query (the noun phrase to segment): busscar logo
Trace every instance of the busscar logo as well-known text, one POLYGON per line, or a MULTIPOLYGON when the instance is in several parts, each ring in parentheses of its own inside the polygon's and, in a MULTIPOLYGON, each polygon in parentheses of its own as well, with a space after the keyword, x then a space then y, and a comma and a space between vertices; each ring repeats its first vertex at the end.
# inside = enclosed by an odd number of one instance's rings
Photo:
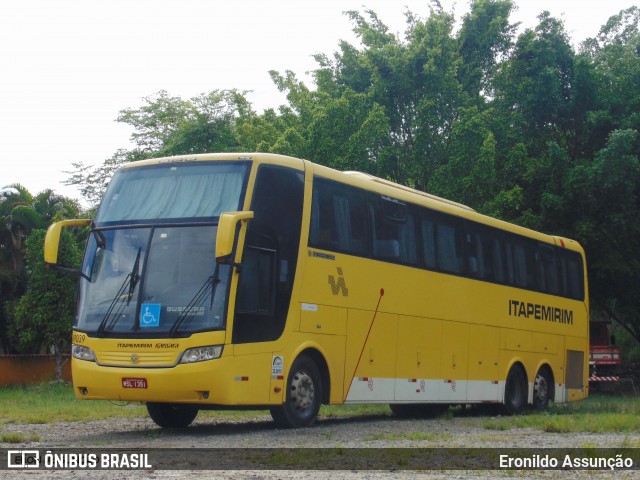
POLYGON ((332 293, 333 295, 337 295, 341 292, 343 296, 348 296, 348 290, 343 274, 343 270, 341 267, 337 267, 338 278, 337 282, 333 275, 328 275, 328 282, 331 287, 332 293))
POLYGON ((8 468, 39 468, 40 464, 40 454, 38 450, 8 450, 8 468))

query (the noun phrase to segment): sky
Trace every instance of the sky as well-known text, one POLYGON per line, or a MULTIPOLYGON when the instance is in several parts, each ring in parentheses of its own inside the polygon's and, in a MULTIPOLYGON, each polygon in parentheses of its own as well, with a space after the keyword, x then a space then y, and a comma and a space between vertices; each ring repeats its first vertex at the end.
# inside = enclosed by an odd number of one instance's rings
MULTIPOLYGON (((3 0, 0 4, 0 189, 18 182, 34 194, 48 188, 69 197, 80 198, 76 188, 62 185, 76 162, 98 166, 120 148, 129 148, 132 127, 116 122, 119 110, 143 106, 143 98, 162 90, 185 99, 214 90, 235 89, 252 91, 247 96, 257 111, 287 103, 269 77, 269 70, 292 70, 301 79, 317 66, 312 56, 317 53, 333 54, 342 39, 357 44, 345 11, 372 9, 392 32, 402 35, 406 26, 404 13, 407 9, 422 17, 428 16, 430 4, 427 0, 152 0, 3 0)), ((607 19, 621 10, 638 4, 638 0, 516 0, 519 9, 511 18, 511 22, 522 22, 522 29, 537 26, 537 15, 544 10, 563 20, 575 47, 586 38, 595 36, 607 19)), ((453 9, 458 20, 468 9, 468 1, 440 0, 446 11, 453 9)))

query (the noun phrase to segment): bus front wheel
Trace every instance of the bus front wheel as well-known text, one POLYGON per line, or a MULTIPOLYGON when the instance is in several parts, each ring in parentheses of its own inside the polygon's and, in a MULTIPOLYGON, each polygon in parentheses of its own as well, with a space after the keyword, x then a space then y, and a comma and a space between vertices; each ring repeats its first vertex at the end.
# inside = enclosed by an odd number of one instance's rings
POLYGON ((526 377, 522 367, 518 365, 514 365, 509 372, 505 383, 504 402, 504 410, 509 415, 515 415, 521 413, 525 408, 527 403, 528 389, 526 377))
POLYGON ((197 415, 198 409, 190 405, 163 403, 147 402, 146 406, 149 414, 153 421, 159 426, 163 428, 180 428, 189 426, 193 421, 197 415))
POLYGON ((320 408, 322 396, 322 385, 320 373, 315 363, 309 356, 301 355, 294 362, 289 373, 286 388, 286 398, 284 404, 270 408, 270 414, 278 426, 288 428, 309 427, 315 422, 320 408))

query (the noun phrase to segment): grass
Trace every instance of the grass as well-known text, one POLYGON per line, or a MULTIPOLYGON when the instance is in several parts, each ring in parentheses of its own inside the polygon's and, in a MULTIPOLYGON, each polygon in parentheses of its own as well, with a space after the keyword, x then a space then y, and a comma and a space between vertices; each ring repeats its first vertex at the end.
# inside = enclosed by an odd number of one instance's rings
POLYGON ((40 441, 39 435, 32 433, 28 435, 18 432, 8 432, 4 433, 0 433, 0 443, 21 443, 36 442, 40 441))
MULTIPOLYGON (((146 407, 139 403, 123 403, 103 401, 87 401, 75 399, 71 385, 54 383, 0 388, 0 425, 14 423, 37 424, 99 420, 110 418, 124 418, 147 417, 146 407)), ((503 431, 519 428, 527 428, 556 433, 586 432, 597 433, 611 432, 635 434, 640 433, 640 402, 634 398, 594 395, 583 401, 555 406, 543 413, 533 413, 512 417, 485 417, 480 420, 486 430, 503 431)), ((345 405, 341 406, 323 406, 320 412, 320 418, 336 419, 373 416, 378 417, 391 415, 388 405, 345 405)), ((268 415, 265 411, 204 411, 200 414, 211 418, 243 420, 268 415)), ((399 439, 437 441, 430 433, 408 432, 401 438, 387 438, 383 432, 379 439, 395 440, 399 439)), ((440 418, 445 420, 465 415, 464 411, 450 409, 449 413, 440 418)), ((9 443, 24 441, 11 438, 11 433, 5 433, 9 438, 0 440, 9 443)))
POLYGON ((440 442, 449 440, 454 437, 448 433, 414 431, 407 431, 409 432, 397 433, 376 433, 367 437, 366 440, 371 441, 381 440, 386 441, 391 441, 406 440, 417 441, 440 442))
POLYGON ((0 403, 2 407, 0 411, 0 422, 5 424, 10 423, 44 424, 67 421, 67 422, 97 420, 113 417, 129 418, 146 415, 146 409, 140 404, 130 404, 126 406, 121 406, 105 401, 84 401, 75 399, 72 388, 69 384, 51 383, 45 383, 26 386, 0 387, 0 403))
POLYGON ((640 402, 633 398, 593 395, 586 400, 552 407, 547 412, 535 413, 513 417, 488 418, 483 421, 484 428, 491 430, 509 430, 515 428, 530 428, 552 433, 604 433, 608 432, 623 433, 640 433, 640 402))

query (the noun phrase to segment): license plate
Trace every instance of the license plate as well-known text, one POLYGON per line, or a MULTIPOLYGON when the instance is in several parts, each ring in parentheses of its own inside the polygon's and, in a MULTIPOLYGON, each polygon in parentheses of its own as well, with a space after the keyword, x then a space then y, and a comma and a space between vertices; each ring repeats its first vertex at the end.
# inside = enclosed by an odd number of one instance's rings
POLYGON ((145 378, 122 378, 122 387, 125 388, 135 388, 146 389, 148 385, 147 383, 147 379, 145 378))

